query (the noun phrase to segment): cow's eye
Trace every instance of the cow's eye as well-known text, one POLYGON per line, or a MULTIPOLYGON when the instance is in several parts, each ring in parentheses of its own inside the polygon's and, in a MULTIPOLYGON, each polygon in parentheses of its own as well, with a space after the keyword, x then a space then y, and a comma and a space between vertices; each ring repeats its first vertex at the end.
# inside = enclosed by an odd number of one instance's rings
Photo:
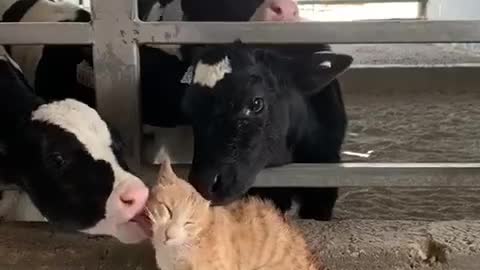
POLYGON ((251 105, 251 110, 255 113, 259 113, 263 110, 264 106, 264 102, 263 98, 256 97, 258 98, 254 98, 251 105))
POLYGON ((262 78, 260 76, 256 75, 251 75, 249 78, 248 84, 251 85, 257 84, 258 83, 262 81, 262 78))
POLYGON ((51 163, 56 169, 60 169, 64 167, 66 163, 66 162, 62 155, 58 152, 54 152, 49 155, 49 159, 51 163))

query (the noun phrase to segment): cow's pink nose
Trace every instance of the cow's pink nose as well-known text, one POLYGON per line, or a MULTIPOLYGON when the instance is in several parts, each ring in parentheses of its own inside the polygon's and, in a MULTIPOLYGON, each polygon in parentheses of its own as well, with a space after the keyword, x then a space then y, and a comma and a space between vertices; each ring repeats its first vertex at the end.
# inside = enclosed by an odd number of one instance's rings
POLYGON ((298 18, 298 7, 296 3, 294 1, 290 0, 272 0, 269 5, 268 8, 281 20, 287 21, 292 20, 294 20, 298 18))
POLYGON ((147 187, 143 185, 130 185, 125 187, 125 189, 121 192, 119 196, 120 204, 120 210, 127 216, 133 218, 133 216, 139 213, 144 207, 148 198, 148 194, 149 192, 147 187))

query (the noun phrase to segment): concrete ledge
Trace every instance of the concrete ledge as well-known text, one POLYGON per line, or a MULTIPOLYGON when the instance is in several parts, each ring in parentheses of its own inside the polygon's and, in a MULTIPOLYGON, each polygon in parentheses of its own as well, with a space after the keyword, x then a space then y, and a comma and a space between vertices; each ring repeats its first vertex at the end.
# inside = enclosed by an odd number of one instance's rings
MULTIPOLYGON (((360 270, 447 269, 469 270, 477 269, 480 264, 480 221, 423 222, 354 220, 325 223, 301 220, 299 224, 305 233, 309 244, 322 258, 329 270, 360 270)), ((155 269, 152 249, 148 243, 130 246, 121 244, 111 238, 97 237, 90 237, 81 234, 53 231, 52 227, 45 224, 29 223, 2 223, 0 227, 0 269, 30 270, 35 269, 53 270, 86 269, 115 269, 130 270, 155 269)))
POLYGON ((329 270, 377 270, 446 269, 469 270, 478 269, 480 265, 480 221, 423 222, 407 221, 392 221, 351 220, 328 223, 321 223, 309 221, 302 221, 301 225, 312 248, 319 253, 329 270))

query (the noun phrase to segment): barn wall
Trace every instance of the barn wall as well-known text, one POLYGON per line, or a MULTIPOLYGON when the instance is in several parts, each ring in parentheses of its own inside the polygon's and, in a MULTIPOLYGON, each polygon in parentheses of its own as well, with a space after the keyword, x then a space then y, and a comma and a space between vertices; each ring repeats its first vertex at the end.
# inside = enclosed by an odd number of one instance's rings
POLYGON ((430 0, 428 5, 427 16, 430 19, 440 19, 457 20, 476 19, 480 19, 480 1, 476 0, 430 0))
MULTIPOLYGON (((480 1, 476 0, 429 0, 427 11, 427 18, 431 20, 476 20, 480 19, 480 1)), ((480 44, 460 44, 456 43, 445 45, 448 46, 452 46, 461 47, 480 53, 480 44)))

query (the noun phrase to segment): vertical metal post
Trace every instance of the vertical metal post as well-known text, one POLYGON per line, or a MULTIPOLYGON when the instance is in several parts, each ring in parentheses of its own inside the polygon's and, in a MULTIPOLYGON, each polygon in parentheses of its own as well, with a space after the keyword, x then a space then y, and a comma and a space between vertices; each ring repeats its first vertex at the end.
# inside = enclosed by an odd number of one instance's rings
POLYGON ((427 19, 427 12, 428 4, 428 0, 423 0, 419 1, 418 19, 425 20, 427 19))
POLYGON ((119 131, 126 144, 126 154, 134 170, 140 168, 141 162, 141 125, 139 83, 140 76, 139 69, 139 54, 136 39, 137 32, 134 21, 137 17, 137 6, 135 0, 92 0, 92 19, 94 34, 94 43, 93 50, 97 104, 98 111, 109 123, 119 131))

